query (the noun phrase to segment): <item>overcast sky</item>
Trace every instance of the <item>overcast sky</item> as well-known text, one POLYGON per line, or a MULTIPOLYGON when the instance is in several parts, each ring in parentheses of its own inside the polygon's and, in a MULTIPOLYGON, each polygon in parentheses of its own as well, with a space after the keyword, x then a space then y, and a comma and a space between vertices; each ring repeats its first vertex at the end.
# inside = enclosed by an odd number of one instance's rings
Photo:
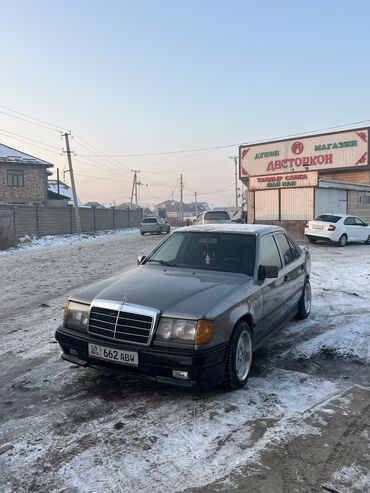
POLYGON ((57 128, 45 128, 11 117, 7 107, 72 131, 77 190, 82 201, 97 201, 108 205, 129 201, 133 167, 141 170, 140 202, 144 205, 157 203, 172 196, 179 200, 178 180, 182 171, 185 183, 184 200, 189 203, 197 190, 199 201, 206 201, 215 206, 234 204, 234 164, 228 157, 237 153, 237 144, 301 133, 370 119, 370 67, 368 54, 370 43, 370 4, 367 0, 281 1, 136 0, 128 1, 66 0, 62 2, 46 0, 0 0, 1 15, 0 44, 0 142, 50 161, 62 171, 66 165, 66 157, 60 155, 62 144, 57 128), (229 148, 173 154, 154 154, 236 144, 229 148), (100 154, 115 155, 108 158, 100 154))

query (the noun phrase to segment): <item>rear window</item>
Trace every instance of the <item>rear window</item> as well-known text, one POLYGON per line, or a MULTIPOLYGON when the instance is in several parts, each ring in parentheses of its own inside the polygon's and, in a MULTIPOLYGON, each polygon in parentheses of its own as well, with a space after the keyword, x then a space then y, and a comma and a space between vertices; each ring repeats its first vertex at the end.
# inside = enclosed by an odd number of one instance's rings
POLYGON ((143 223, 157 223, 157 219, 155 218, 145 218, 143 221, 143 223))
POLYGON ((204 216, 205 220, 230 220, 230 217, 226 211, 208 211, 210 212, 206 212, 204 216))
POLYGON ((337 222, 341 219, 341 216, 329 215, 321 215, 317 217, 316 220, 326 222, 336 223, 337 222))

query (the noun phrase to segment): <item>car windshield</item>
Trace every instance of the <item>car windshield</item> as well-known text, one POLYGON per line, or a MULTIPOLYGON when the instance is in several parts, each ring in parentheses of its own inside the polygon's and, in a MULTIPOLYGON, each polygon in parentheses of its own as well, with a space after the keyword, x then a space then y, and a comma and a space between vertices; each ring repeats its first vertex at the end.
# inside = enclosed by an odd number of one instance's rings
POLYGON ((227 212, 225 211, 209 211, 205 213, 204 218, 206 220, 213 220, 217 221, 224 220, 230 220, 230 218, 227 212))
POLYGON ((317 217, 316 220, 326 222, 334 222, 334 223, 338 222, 341 218, 341 216, 329 215, 321 215, 317 217))
POLYGON ((244 234, 212 233, 194 232, 179 232, 174 234, 165 242, 147 259, 145 263, 149 263, 186 268, 241 273, 253 276, 255 260, 256 240, 255 236, 244 234))
POLYGON ((155 218, 145 218, 144 220, 143 218, 143 223, 157 223, 157 219, 155 218))

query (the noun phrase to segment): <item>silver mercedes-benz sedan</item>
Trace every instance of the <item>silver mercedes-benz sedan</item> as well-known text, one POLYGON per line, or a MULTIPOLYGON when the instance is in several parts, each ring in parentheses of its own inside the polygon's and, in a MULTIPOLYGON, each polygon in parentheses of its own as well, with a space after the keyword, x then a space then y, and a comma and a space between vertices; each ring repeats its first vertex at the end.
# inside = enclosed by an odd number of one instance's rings
POLYGON ((258 225, 215 224, 194 226, 178 229, 165 239, 149 254, 138 259, 139 264, 137 268, 86 287, 73 294, 66 305, 63 325, 56 331, 56 338, 63 351, 62 358, 78 365, 145 376, 163 382, 189 386, 207 387, 224 383, 231 389, 241 388, 247 381, 255 351, 272 332, 294 316, 300 319, 308 317, 311 308, 310 257, 282 228, 276 226, 258 225))

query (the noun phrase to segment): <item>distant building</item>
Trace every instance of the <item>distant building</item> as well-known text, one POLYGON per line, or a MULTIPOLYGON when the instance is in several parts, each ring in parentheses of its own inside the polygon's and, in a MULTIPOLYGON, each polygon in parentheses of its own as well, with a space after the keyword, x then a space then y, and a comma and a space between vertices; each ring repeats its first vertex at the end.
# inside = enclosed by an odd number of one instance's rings
POLYGON ((38 204, 45 203, 48 198, 48 176, 52 173, 48 170, 54 166, 51 163, 22 152, 0 143, 0 202, 15 204, 38 204))
MULTIPOLYGON (((72 188, 63 182, 59 180, 48 180, 48 198, 51 200, 68 200, 68 205, 73 205, 73 195, 72 188)), ((78 206, 83 206, 82 202, 77 198, 78 206)))
MULTIPOLYGON (((183 203, 182 211, 184 216, 185 217, 189 216, 190 217, 210 209, 209 205, 205 202, 200 202, 196 203, 192 202, 190 203, 183 203)), ((177 201, 171 200, 167 200, 155 206, 157 210, 165 208, 169 217, 176 217, 180 214, 181 210, 181 203, 177 201)))
POLYGON ((94 207, 99 209, 103 209, 107 208, 105 207, 101 204, 97 202, 86 202, 88 203, 84 204, 84 207, 94 207))
POLYGON ((130 209, 132 210, 141 209, 141 207, 130 202, 125 202, 120 204, 114 207, 117 209, 130 209))

